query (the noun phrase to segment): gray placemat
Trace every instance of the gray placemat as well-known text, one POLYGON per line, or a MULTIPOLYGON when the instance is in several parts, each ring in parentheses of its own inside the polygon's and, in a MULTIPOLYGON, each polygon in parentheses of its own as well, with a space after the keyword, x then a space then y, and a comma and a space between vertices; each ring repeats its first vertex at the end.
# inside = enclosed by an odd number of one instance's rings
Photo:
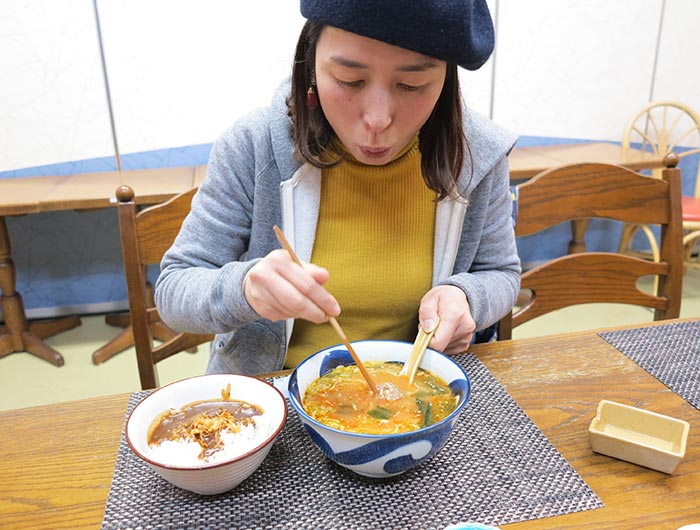
MULTIPOLYGON (((122 436, 116 465, 103 522, 102 529, 173 529, 178 528, 227 529, 393 529, 440 530, 451 524, 468 521, 499 525, 603 507, 602 502, 477 359, 470 354, 455 356, 471 378, 472 394, 447 445, 430 461, 395 478, 376 480, 361 477, 325 459, 308 438, 295 412, 290 408, 287 423, 260 468, 234 490, 218 496, 201 496, 181 490, 164 481, 131 452, 122 436)), ((145 392, 131 395, 129 410, 144 397, 145 392)))
POLYGON ((657 326, 598 333, 600 337, 624 354, 657 379, 696 408, 700 410, 700 321, 690 321, 673 323, 657 326))

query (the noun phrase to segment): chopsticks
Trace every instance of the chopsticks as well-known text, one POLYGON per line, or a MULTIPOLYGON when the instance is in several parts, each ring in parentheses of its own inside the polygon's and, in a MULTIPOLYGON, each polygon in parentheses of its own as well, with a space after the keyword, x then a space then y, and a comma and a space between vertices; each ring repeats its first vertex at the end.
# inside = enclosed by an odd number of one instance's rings
POLYGON ((418 367, 427 348, 440 322, 440 318, 438 317, 434 327, 430 332, 427 332, 421 327, 416 338, 412 349, 407 360, 399 374, 400 375, 408 376, 409 383, 413 383, 418 367))
MULTIPOLYGON (((334 317, 328 315, 328 321, 337 333, 358 367, 373 393, 379 396, 379 392, 376 384, 350 343, 342 329, 334 317)), ((273 225, 273 229, 280 244, 290 255, 293 261, 300 266, 304 266, 289 243, 281 229, 277 225, 273 225)))

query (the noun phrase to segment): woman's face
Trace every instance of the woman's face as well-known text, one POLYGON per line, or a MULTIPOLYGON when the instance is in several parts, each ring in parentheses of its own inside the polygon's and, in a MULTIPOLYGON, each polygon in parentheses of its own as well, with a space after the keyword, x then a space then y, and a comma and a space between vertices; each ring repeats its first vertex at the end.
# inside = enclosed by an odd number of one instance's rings
POLYGON ((315 70, 318 94, 325 116, 333 129, 348 151, 360 162, 373 165, 382 165, 390 162, 417 133, 429 117, 442 91, 446 73, 446 62, 427 56, 328 26, 323 29, 317 44, 315 70))

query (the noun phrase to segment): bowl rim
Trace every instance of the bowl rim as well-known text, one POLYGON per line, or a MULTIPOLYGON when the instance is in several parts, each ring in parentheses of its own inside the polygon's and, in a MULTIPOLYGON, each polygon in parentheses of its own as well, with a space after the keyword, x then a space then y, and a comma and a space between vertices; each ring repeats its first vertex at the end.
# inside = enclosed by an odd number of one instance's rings
POLYGON ((172 470, 189 471, 218 468, 244 459, 261 450, 274 441, 277 437, 286 423, 288 411, 286 404, 286 400, 281 392, 272 384, 262 379, 252 376, 241 374, 227 374, 205 374, 184 378, 167 384, 155 389, 135 406, 129 414, 124 427, 124 437, 130 449, 142 460, 156 467, 172 470), (249 379, 272 388, 280 399, 282 404, 282 416, 278 426, 259 444, 244 453, 222 461, 192 466, 166 464, 148 457, 135 447, 130 438, 128 426, 136 410, 147 400, 163 389, 189 381, 197 379, 211 378, 212 377, 225 377, 249 379))
MULTIPOLYGON (((468 402, 471 391, 471 381, 466 371, 450 356, 431 348, 425 350, 443 357, 451 363, 462 373, 467 384, 467 394, 463 402, 456 407, 454 411, 437 423, 418 429, 399 433, 383 434, 373 434, 357 433, 334 428, 323 423, 310 416, 304 409, 302 403, 299 403, 291 389, 292 382, 297 379, 297 370, 316 356, 322 353, 335 348, 343 348, 347 350, 344 344, 340 343, 315 352, 304 360, 291 372, 287 385, 289 400, 296 412, 308 422, 321 428, 339 434, 348 435, 354 438, 375 440, 389 437, 400 438, 427 432, 439 428, 461 412, 468 402)), ((366 340, 351 341, 350 344, 388 342, 393 343, 412 344, 404 341, 385 339, 370 339, 366 340)))

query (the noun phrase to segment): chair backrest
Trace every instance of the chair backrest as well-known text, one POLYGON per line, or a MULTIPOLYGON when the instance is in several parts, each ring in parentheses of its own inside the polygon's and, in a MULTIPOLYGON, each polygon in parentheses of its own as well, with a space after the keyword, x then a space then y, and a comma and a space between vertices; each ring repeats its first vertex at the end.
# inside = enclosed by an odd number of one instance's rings
MULTIPOLYGON (((660 101, 649 103, 637 112, 629 121, 623 134, 622 141, 622 148, 635 147, 664 156, 670 153, 676 153, 681 158, 700 153, 700 115, 690 107, 680 102, 674 101, 660 101), (687 148, 682 151, 679 147, 687 148)), ((700 156, 695 176, 694 197, 700 197, 700 156)), ((652 172, 655 177, 660 177, 661 170, 657 169, 652 172)))
POLYGON ((186 216, 190 210, 192 198, 196 192, 196 188, 176 196, 164 203, 137 212, 133 190, 127 186, 121 186, 116 193, 118 204, 118 216, 123 260, 127 284, 130 315, 141 385, 144 390, 159 386, 156 368, 157 363, 179 352, 212 340, 213 336, 184 333, 177 334, 159 346, 155 347, 151 327, 161 321, 157 311, 152 305, 147 288, 147 270, 149 265, 157 264, 174 241, 186 216))
MULTIPOLYGON (((679 317, 683 268, 681 216, 681 171, 674 167, 665 168, 660 179, 645 176, 617 165, 585 163, 565 166, 548 170, 519 186, 517 192, 516 236, 530 235, 566 221, 591 218, 604 218, 630 223, 659 225, 661 232, 660 262, 656 262, 615 253, 587 252, 562 256, 525 272, 521 275, 521 289, 531 291, 530 299, 499 322, 498 339, 503 340, 511 338, 512 328, 551 311, 578 304, 603 302, 629 304, 654 308, 654 320, 679 317), (649 275, 656 275, 659 279, 655 293, 649 294, 637 288, 637 279, 649 275)), ((677 164, 677 158, 667 157, 669 164, 677 164)))

